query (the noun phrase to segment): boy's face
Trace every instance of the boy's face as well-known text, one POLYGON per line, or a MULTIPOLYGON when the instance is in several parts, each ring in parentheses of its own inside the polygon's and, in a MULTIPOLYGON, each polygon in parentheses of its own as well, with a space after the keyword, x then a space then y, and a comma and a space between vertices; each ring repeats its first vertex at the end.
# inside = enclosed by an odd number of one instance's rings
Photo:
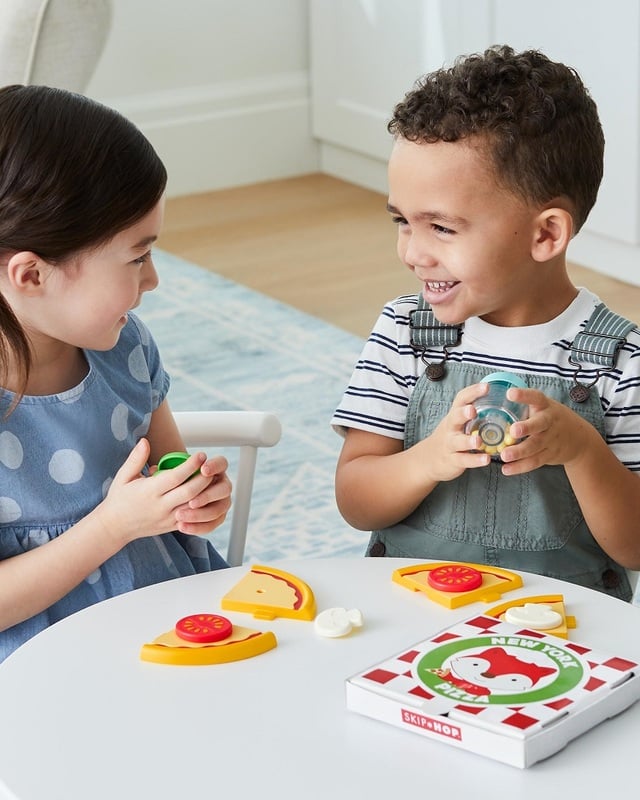
POLYGON ((538 324, 556 315, 548 309, 553 304, 555 275, 562 272, 534 260, 531 254, 539 209, 527 205, 519 198, 497 185, 488 158, 481 149, 466 142, 415 143, 400 138, 395 142, 389 164, 389 210, 398 227, 398 255, 423 285, 423 296, 432 305, 435 316, 443 323, 459 323, 474 315, 500 327, 538 324))

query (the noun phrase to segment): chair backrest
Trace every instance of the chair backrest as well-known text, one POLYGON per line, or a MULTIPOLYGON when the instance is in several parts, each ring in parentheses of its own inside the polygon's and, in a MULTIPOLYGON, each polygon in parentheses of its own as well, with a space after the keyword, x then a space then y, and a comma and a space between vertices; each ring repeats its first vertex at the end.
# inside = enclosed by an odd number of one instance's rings
POLYGON ((240 566, 243 560, 256 465, 258 448, 275 446, 279 441, 282 429, 278 417, 272 413, 255 411, 185 411, 173 413, 186 448, 239 447, 239 456, 236 474, 232 478, 234 485, 230 535, 227 553, 227 561, 230 566, 240 566))

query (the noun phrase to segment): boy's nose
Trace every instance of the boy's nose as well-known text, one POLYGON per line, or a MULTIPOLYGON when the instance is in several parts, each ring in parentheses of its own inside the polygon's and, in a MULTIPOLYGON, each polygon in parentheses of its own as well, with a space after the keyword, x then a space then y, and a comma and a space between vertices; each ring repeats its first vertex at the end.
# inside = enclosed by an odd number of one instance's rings
POLYGON ((420 267, 429 268, 437 265, 438 261, 436 257, 431 253, 430 249, 427 248, 414 237, 412 237, 407 246, 404 253, 404 259, 405 263, 413 268, 420 267))

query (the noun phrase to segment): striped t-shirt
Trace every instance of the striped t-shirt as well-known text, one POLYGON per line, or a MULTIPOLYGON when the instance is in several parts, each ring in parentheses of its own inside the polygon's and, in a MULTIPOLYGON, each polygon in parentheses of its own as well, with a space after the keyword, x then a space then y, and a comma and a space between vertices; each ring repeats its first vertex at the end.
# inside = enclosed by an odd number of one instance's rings
MULTIPOLYGON (((343 435, 346 429, 355 428, 402 440, 410 395, 426 367, 420 355, 410 343, 409 313, 417 307, 417 295, 399 297, 386 305, 366 343, 346 391, 330 423, 343 435)), ((475 364, 497 371, 560 377, 570 380, 576 369, 569 363, 570 345, 578 332, 583 329, 599 299, 586 289, 580 289, 576 298, 564 312, 551 321, 538 325, 511 328, 491 325, 476 317, 466 320, 460 343, 449 349, 449 362, 475 364)), ((619 352, 614 369, 599 378, 596 384, 605 416, 605 431, 607 443, 618 458, 631 470, 640 471, 640 333, 637 328, 631 331, 619 352)), ((588 385, 597 377, 596 365, 582 364, 579 381, 588 385)), ((427 361, 441 361, 443 351, 436 349, 425 352, 427 361)))

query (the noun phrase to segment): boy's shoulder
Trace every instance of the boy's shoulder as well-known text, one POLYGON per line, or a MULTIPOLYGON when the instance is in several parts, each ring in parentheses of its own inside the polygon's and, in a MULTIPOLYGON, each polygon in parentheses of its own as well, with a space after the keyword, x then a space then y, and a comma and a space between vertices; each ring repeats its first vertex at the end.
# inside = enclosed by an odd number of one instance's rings
POLYGON ((409 316, 418 306, 418 294, 402 295, 386 302, 381 315, 398 319, 408 320, 409 316))

